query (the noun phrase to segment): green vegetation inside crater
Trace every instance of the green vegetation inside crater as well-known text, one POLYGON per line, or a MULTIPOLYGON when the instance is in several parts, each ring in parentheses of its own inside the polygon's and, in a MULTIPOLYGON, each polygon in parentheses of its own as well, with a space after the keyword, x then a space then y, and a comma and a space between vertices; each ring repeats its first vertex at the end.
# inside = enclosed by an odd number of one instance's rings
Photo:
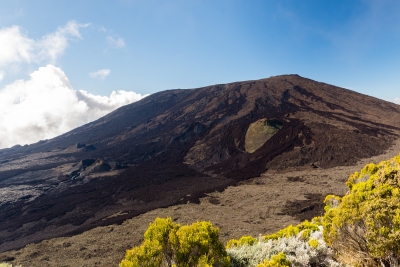
POLYGON ((245 148, 248 153, 253 153, 262 146, 274 135, 283 127, 282 123, 276 119, 272 119, 268 120, 264 118, 250 124, 245 137, 245 148))

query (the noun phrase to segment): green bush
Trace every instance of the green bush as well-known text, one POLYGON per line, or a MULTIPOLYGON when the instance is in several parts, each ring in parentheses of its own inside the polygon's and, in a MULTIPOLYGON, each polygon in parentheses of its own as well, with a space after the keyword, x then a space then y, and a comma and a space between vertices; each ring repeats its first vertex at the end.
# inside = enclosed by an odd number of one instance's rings
POLYGON ((226 267, 231 263, 223 245, 219 240, 219 232, 218 228, 213 227, 210 222, 197 222, 190 225, 183 226, 173 223, 172 218, 163 219, 157 218, 149 227, 145 233, 143 243, 139 246, 127 251, 126 255, 120 264, 120 267, 152 267, 165 266, 188 267, 201 266, 206 267, 210 266, 221 267, 226 267))
POLYGON ((400 155, 387 161, 384 161, 378 164, 368 164, 362 170, 351 175, 347 181, 347 185, 350 191, 342 198, 330 195, 325 198, 325 213, 323 217, 324 235, 325 240, 337 253, 341 261, 348 264, 355 265, 375 266, 379 264, 383 266, 398 266, 400 254, 400 155))
POLYGON ((281 252, 277 254, 273 256, 272 256, 270 260, 264 260, 264 262, 257 265, 257 267, 290 267, 291 265, 291 263, 288 259, 287 261, 286 255, 282 252, 281 252))
POLYGON ((290 237, 300 235, 304 240, 308 240, 312 231, 318 231, 321 224, 321 219, 320 217, 316 217, 310 222, 306 220, 299 224, 295 226, 291 225, 273 234, 262 236, 266 240, 276 240, 283 237, 289 238, 290 237))
MULTIPOLYGON (((333 259, 334 253, 326 244, 323 239, 322 226, 319 226, 316 231, 310 231, 308 234, 308 239, 304 239, 304 231, 308 232, 310 229, 305 229, 301 231, 296 235, 288 234, 275 239, 267 239, 261 238, 251 245, 245 244, 228 248, 227 251, 231 261, 231 267, 267 267, 277 266, 277 254, 282 259, 281 255, 285 255, 286 263, 280 262, 280 266, 289 266, 289 262, 294 267, 342 267, 344 266, 333 259)), ((286 233, 293 233, 298 231, 291 231, 297 226, 291 226, 286 233)))
POLYGON ((254 244, 258 241, 257 238, 255 238, 251 236, 243 236, 238 240, 236 239, 232 239, 227 242, 226 248, 228 249, 233 247, 237 247, 245 245, 250 245, 250 246, 254 244))

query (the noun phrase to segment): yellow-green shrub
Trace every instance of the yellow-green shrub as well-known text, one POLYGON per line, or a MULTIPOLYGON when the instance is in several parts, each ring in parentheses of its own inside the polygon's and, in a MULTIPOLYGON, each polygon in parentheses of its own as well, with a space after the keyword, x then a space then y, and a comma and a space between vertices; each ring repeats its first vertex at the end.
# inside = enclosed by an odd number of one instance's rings
POLYGON ((227 267, 230 263, 229 258, 223 245, 219 240, 219 232, 218 228, 213 227, 210 222, 197 222, 187 226, 183 226, 173 223, 172 218, 163 219, 157 218, 149 227, 145 233, 143 243, 139 246, 127 251, 125 258, 120 262, 120 267, 150 267, 169 266, 184 267, 201 266, 206 267, 210 266, 227 267))
POLYGON ((251 236, 242 236, 241 238, 237 240, 238 239, 232 239, 227 242, 226 248, 228 249, 232 247, 237 247, 245 245, 249 245, 250 246, 254 244, 258 241, 257 238, 255 238, 251 236))
POLYGON ((341 198, 336 196, 327 196, 325 201, 326 205, 323 219, 324 233, 324 238, 328 245, 335 249, 342 261, 351 264, 372 265, 381 264, 386 266, 391 265, 397 265, 400 255, 400 155, 387 161, 384 161, 378 164, 368 164, 362 170, 351 175, 347 181, 347 185, 350 190, 348 194, 341 198))
POLYGON ((262 237, 266 240, 274 239, 273 240, 284 237, 288 238, 289 237, 296 236, 301 233, 301 237, 305 240, 309 240, 308 239, 310 235, 311 231, 317 231, 319 230, 318 226, 322 224, 321 223, 320 217, 316 217, 310 222, 307 220, 295 226, 291 225, 273 234, 269 234, 262 237))
POLYGON ((229 266, 229 259, 227 256, 224 245, 219 241, 219 232, 218 228, 213 227, 210 222, 196 222, 189 226, 182 226, 177 230, 175 235, 171 239, 171 243, 173 246, 177 263, 183 263, 177 266, 196 266, 201 256, 203 258, 203 262, 211 265, 212 266, 229 266))
POLYGON ((14 265, 10 263, 5 262, 1 262, 3 263, 0 263, 0 267, 21 267, 21 265, 14 265))
POLYGON ((264 260, 264 262, 257 265, 256 267, 290 267, 291 265, 291 263, 288 259, 287 261, 286 255, 282 252, 281 252, 277 254, 273 256, 272 256, 270 260, 264 260))

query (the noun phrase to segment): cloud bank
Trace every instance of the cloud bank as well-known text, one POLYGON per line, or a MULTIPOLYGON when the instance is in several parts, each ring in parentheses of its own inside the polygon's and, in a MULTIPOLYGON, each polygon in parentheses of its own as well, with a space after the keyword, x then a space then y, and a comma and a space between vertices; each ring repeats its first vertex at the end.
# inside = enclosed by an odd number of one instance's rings
POLYGON ((62 55, 67 46, 70 39, 77 38, 81 38, 79 30, 82 28, 86 27, 90 24, 80 24, 74 21, 70 21, 65 26, 57 28, 55 32, 46 35, 38 40, 34 40, 28 37, 20 26, 14 26, 0 29, 0 42, 1 46, 0 53, 0 78, 2 79, 10 70, 15 72, 21 64, 31 63, 35 63, 39 64, 48 63, 54 64, 59 56, 62 55))
MULTIPOLYGON (((54 65, 66 49, 71 40, 82 39, 80 30, 90 24, 80 24, 74 21, 70 21, 66 25, 59 27, 53 32, 35 40, 28 37, 26 31, 18 26, 14 26, 0 29, 0 81, 10 74, 17 73, 25 66, 42 66, 30 74, 30 78, 26 80, 17 80, 0 89, 0 148, 10 147, 17 144, 30 144, 40 140, 52 138, 105 115, 119 107, 139 100, 145 96, 133 92, 119 91, 113 91, 109 97, 90 94, 83 90, 74 90, 64 72, 54 65)), ((89 73, 90 77, 97 79, 105 79, 110 73, 110 69, 102 69, 95 72, 89 73)), ((120 38, 107 37, 108 44, 115 48, 121 48, 125 46, 124 40, 120 38)))
POLYGON ((393 102, 400 105, 400 98, 395 98, 393 102))
POLYGON ((89 73, 89 75, 91 78, 104 80, 110 73, 111 71, 108 69, 101 69, 101 70, 94 72, 89 73))
POLYGON ((121 106, 140 100, 145 96, 133 92, 119 91, 113 91, 109 97, 94 95, 82 90, 73 90, 67 77, 61 69, 50 64, 31 73, 29 80, 18 80, 0 89, 0 148, 10 147, 17 144, 23 145, 33 143, 40 140, 52 138, 65 132, 101 117, 121 106))

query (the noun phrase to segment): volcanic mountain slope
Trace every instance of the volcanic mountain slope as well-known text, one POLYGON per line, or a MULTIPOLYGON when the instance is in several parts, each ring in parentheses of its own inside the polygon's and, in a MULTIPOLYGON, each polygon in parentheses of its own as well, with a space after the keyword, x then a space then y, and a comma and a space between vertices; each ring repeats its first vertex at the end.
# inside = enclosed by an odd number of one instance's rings
POLYGON ((6 251, 48 238, 82 232, 93 227, 121 222, 146 211, 179 203, 196 202, 203 193, 222 189, 241 180, 256 177, 268 170, 283 171, 300 169, 321 168, 355 164, 358 160, 380 154, 400 136, 400 106, 340 88, 306 79, 296 75, 285 75, 254 81, 239 82, 188 90, 170 90, 154 94, 138 102, 123 107, 98 120, 53 139, 42 141, 32 145, 0 150, 0 251, 6 251))

